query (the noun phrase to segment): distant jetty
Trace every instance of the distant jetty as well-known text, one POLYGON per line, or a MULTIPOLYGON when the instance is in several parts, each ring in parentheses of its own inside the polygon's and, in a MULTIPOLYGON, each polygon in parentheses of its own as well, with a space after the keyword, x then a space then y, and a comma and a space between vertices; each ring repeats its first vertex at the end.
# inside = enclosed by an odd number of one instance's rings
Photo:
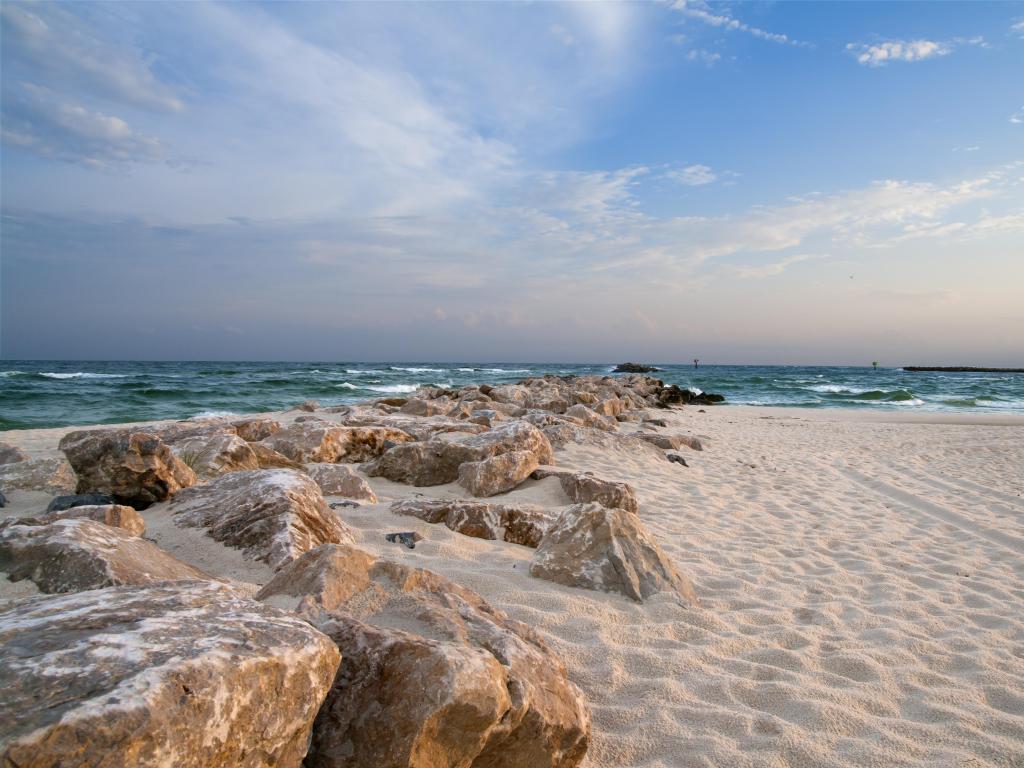
POLYGON ((654 366, 630 362, 617 365, 613 372, 616 373, 641 373, 658 372, 660 369, 654 366))
POLYGON ((910 366, 904 366, 902 370, 914 372, 976 372, 1005 373, 1024 373, 1024 368, 996 368, 974 367, 955 366, 949 367, 932 367, 910 366))

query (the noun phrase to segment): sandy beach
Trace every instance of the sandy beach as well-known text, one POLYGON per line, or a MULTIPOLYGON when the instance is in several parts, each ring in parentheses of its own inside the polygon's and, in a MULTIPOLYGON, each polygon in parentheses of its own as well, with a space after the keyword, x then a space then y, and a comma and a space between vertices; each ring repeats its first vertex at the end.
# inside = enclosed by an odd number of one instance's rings
MULTIPOLYGON (((670 423, 665 431, 698 436, 705 450, 684 451, 689 467, 665 461, 658 452, 571 443, 557 453, 557 465, 629 483, 636 489, 642 521, 695 588, 701 605, 690 609, 664 594, 639 604, 620 596, 561 586, 527 574, 533 549, 473 538, 388 511, 391 501, 418 495, 443 498, 468 496, 457 483, 418 488, 369 477, 380 502, 338 512, 356 531, 358 546, 376 555, 432 570, 474 590, 513 617, 535 627, 560 655, 593 711, 593 738, 584 766, 622 766, 960 766, 1006 768, 1024 763, 1024 416, 926 415, 719 406, 656 412, 670 423), (426 539, 412 551, 384 541, 384 532, 415 529, 426 539)), ((272 572, 194 530, 174 527, 163 503, 144 511, 150 538, 182 560, 245 582, 266 583, 272 572)), ((557 508, 569 502, 555 478, 529 481, 494 501, 523 501, 557 508)), ((0 440, 18 445, 35 457, 54 455, 64 429, 0 432, 0 440)), ((6 516, 41 512, 47 494, 11 491, 6 516)), ((23 583, 3 585, 8 597, 32 593, 23 583)))

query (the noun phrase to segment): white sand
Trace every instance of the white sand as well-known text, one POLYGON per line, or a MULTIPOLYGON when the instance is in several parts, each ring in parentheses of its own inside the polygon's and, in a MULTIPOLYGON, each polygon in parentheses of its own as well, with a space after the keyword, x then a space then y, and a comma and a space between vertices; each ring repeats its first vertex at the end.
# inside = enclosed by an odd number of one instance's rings
MULTIPOLYGON (((360 546, 384 556, 435 570, 483 594, 490 602, 540 629, 563 659, 593 708, 595 734, 585 766, 868 766, 966 768, 1024 766, 1024 417, 933 416, 731 407, 691 408, 666 415, 674 424, 663 431, 701 435, 705 451, 681 450, 689 469, 643 452, 572 446, 557 455, 559 464, 634 484, 641 503, 641 518, 697 588, 702 607, 688 610, 662 595, 640 605, 620 597, 564 587, 527 576, 532 549, 474 539, 388 511, 388 502, 398 497, 465 495, 457 485, 418 489, 371 478, 382 503, 338 512, 357 532, 360 546), (427 538, 413 551, 383 541, 385 531, 417 530, 427 538)), ((219 545, 180 539, 156 507, 146 514, 161 544, 211 570, 219 545)), ((567 502, 556 480, 529 482, 494 501, 519 500, 556 507, 567 502)), ((260 583, 267 575, 227 559, 236 577, 260 583)), ((12 431, 0 440, 33 444, 32 436, 12 431)), ((29 505, 14 491, 15 509, 29 505)))

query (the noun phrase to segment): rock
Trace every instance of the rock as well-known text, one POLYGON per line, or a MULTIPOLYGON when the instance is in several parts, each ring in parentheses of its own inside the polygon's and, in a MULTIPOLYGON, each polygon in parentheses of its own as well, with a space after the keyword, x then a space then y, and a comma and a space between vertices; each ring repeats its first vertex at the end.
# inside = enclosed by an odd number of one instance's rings
POLYGON ((249 470, 261 468, 259 460, 249 443, 232 431, 222 430, 215 432, 177 439, 170 443, 172 452, 196 473, 197 477, 208 479, 230 472, 249 470))
POLYGON ((235 430, 239 437, 248 442, 258 442, 281 430, 283 428, 281 423, 275 419, 264 417, 258 417, 256 418, 244 419, 231 422, 231 425, 235 430))
POLYGON ((339 461, 356 462, 366 461, 381 455, 384 451, 385 441, 404 442, 412 441, 414 437, 399 429, 375 426, 340 426, 324 421, 312 421, 294 424, 268 437, 261 443, 294 461, 302 463, 335 463, 339 461))
POLYGON ((70 432, 58 444, 73 468, 78 478, 76 493, 100 492, 112 495, 117 502, 141 508, 168 498, 180 489, 193 485, 196 481, 195 472, 174 455, 169 447, 153 434, 125 429, 101 429, 70 432))
POLYGON ((477 462, 466 462, 459 467, 458 482, 475 496, 486 497, 506 492, 514 488, 527 479, 539 463, 536 454, 529 451, 511 451, 477 462))
POLYGON ((367 481, 346 465, 318 463, 308 465, 307 469, 309 474, 326 495, 335 495, 364 500, 370 503, 377 503, 376 495, 367 481))
POLYGON ((333 686, 316 720, 307 768, 348 765, 387 768, 449 766, 501 768, 572 768, 582 761, 589 743, 590 716, 581 694, 568 679, 563 665, 534 630, 491 607, 478 595, 431 572, 373 558, 352 547, 331 546, 312 551, 275 576, 257 596, 278 605, 303 601, 303 614, 337 643, 343 659, 333 686))
POLYGON ((247 558, 267 562, 275 571, 305 552, 323 543, 349 543, 353 541, 351 531, 327 506, 319 487, 309 476, 296 471, 280 469, 237 472, 224 475, 206 485, 185 489, 174 498, 169 508, 177 525, 204 528, 211 537, 229 546, 242 549, 247 558))
POLYGON ((0 465, 12 464, 28 460, 29 456, 26 452, 15 446, 5 442, 0 442, 0 465))
POLYGON ((604 480, 596 477, 589 473, 576 473, 564 474, 560 473, 558 477, 563 490, 574 503, 581 503, 596 502, 607 508, 619 508, 634 514, 638 514, 638 504, 634 489, 627 483, 604 480))
POLYGON ((624 404, 618 397, 612 397, 598 402, 591 407, 593 411, 599 415, 612 419, 616 418, 623 413, 624 404))
POLYGON ((28 460, 15 463, 0 465, 0 486, 7 490, 31 490, 42 491, 53 494, 65 493, 75 489, 77 481, 75 474, 71 466, 66 460, 58 458, 42 458, 28 460))
POLYGON ((121 587, 27 600, 0 614, 0 719, 0 764, 7 766, 133 766, 298 768, 306 751, 313 720, 332 682, 340 658, 335 644, 304 621, 238 595, 223 585, 195 581, 142 587, 121 587))
POLYGON ((51 593, 89 590, 118 585, 140 585, 169 580, 210 580, 208 575, 176 559, 148 541, 126 531, 89 519, 64 519, 41 525, 11 523, 0 530, 0 571, 8 573, 12 582, 30 578, 43 592, 51 593))
POLYGON ((568 586, 620 593, 640 602, 659 591, 672 591, 692 606, 698 603, 692 586, 676 569, 635 515, 620 509, 610 509, 595 503, 568 506, 548 530, 536 552, 530 570, 531 575, 568 586))
POLYGON ((669 462, 674 463, 678 463, 686 467, 689 466, 686 461, 684 457, 678 454, 670 453, 666 457, 669 462))
POLYGON ((3 508, 7 506, 8 502, 7 498, 6 497, 2 491, 0 491, 0 508, 3 508))
POLYGON ((410 415, 421 416, 426 416, 445 415, 452 408, 449 402, 440 403, 435 401, 418 398, 408 400, 400 409, 400 412, 410 415))
POLYGON ((315 412, 320 406, 319 402, 315 400, 306 400, 293 408, 292 410, 295 410, 307 412, 315 412))
POLYGON ((398 397, 388 397, 384 398, 380 398, 374 401, 377 404, 400 408, 408 403, 408 398, 398 397))
POLYGON ((613 369, 613 373, 643 373, 656 372, 660 370, 659 368, 653 366, 634 363, 623 363, 618 365, 613 369))
MULTIPOLYGON (((525 407, 526 402, 530 394, 528 389, 521 385, 506 384, 497 386, 489 389, 485 394, 489 396, 492 400, 496 402, 525 407)), ((479 391, 484 392, 483 387, 479 391)))
POLYGON ((468 419, 472 423, 479 424, 489 428, 493 426, 496 422, 500 421, 502 417, 497 411, 490 409, 480 409, 472 412, 468 419))
POLYGON ((392 543, 400 543, 410 549, 414 549, 416 544, 424 538, 417 532, 397 532, 385 534, 385 540, 392 543))
POLYGON ((18 522, 35 521, 29 524, 48 524, 57 520, 66 519, 87 519, 124 530, 133 536, 141 536, 145 531, 145 522, 141 515, 133 508, 126 505, 102 504, 100 505, 79 505, 66 509, 49 512, 29 518, 22 518, 18 522))
POLYGON ((292 460, 261 442, 254 442, 249 445, 258 462, 258 468, 263 469, 273 469, 278 468, 295 470, 305 472, 306 468, 303 464, 292 460))
POLYGON ((478 453, 477 461, 511 451, 527 451, 533 453, 540 464, 554 464, 554 453, 549 441, 537 427, 525 421, 511 421, 468 439, 464 444, 478 453))
POLYGON ((89 494, 78 494, 64 495, 56 497, 50 501, 47 507, 47 512, 53 512, 66 510, 81 506, 99 506, 115 504, 114 498, 108 494, 93 493, 89 494))
POLYGON ((452 530, 464 535, 489 540, 500 540, 536 548, 553 517, 541 507, 526 505, 505 505, 461 499, 408 499, 394 502, 391 506, 392 513, 413 516, 430 523, 442 523, 452 530))
POLYGON ((673 450, 685 446, 697 451, 702 451, 702 445, 699 439, 695 437, 686 435, 666 435, 650 433, 637 433, 635 436, 664 450, 673 450))
POLYGON ((645 418, 642 420, 644 425, 649 425, 655 427, 667 427, 667 421, 663 419, 655 418, 645 418))
POLYGON ((663 407, 678 404, 697 404, 708 405, 722 402, 726 399, 723 395, 710 393, 697 393, 693 391, 681 389, 676 385, 670 385, 661 389, 656 395, 657 403, 663 407))
POLYGON ((584 426, 591 428, 600 429, 606 431, 612 431, 617 428, 616 423, 602 416, 587 406, 582 404, 577 404, 568 408, 565 412, 565 416, 577 420, 584 426))

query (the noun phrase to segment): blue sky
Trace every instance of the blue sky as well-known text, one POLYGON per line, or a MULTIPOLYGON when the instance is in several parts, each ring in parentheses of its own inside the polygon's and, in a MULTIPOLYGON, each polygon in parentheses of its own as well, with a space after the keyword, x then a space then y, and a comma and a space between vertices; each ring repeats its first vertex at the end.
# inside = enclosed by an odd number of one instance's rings
POLYGON ((6 358, 547 360, 572 362, 639 358, 667 362, 698 357, 709 362, 1022 364, 1024 352, 1024 3, 229 3, 3 3, 2 17, 2 191, 0 353, 6 358))

